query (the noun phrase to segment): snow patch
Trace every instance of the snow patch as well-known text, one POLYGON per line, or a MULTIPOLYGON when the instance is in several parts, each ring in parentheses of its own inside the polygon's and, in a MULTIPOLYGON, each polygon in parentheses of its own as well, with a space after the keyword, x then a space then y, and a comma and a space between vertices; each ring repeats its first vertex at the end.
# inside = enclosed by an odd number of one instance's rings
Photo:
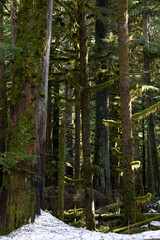
MULTIPOLYGON (((128 235, 113 233, 108 233, 106 234, 98 232, 90 231, 80 228, 72 227, 64 223, 47 212, 45 212, 41 210, 41 215, 36 218, 34 222, 23 226, 17 230, 14 231, 10 234, 6 236, 0 236, 0 240, 142 240, 159 238, 160 236, 160 230, 154 231, 150 231, 138 234, 128 235)), ((160 223, 156 221, 151 223, 156 224, 160 224, 160 223)))

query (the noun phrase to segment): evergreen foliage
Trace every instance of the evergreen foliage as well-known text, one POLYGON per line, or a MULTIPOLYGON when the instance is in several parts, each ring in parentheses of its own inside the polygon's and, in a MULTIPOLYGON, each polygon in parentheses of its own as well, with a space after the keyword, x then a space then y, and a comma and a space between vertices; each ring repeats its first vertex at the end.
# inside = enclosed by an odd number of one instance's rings
MULTIPOLYGON (((123 206, 124 195, 132 198, 138 206, 151 199, 150 191, 154 196, 159 197, 159 161, 160 139, 159 117, 160 99, 159 95, 160 81, 160 18, 159 1, 144 1, 129 0, 128 44, 129 44, 130 85, 126 91, 130 96, 132 108, 131 116, 133 137, 130 142, 123 135, 127 122, 121 119, 127 108, 127 103, 121 111, 122 99, 125 93, 124 89, 120 88, 119 75, 121 71, 119 62, 118 49, 117 0, 107 2, 107 6, 100 6, 108 1, 98 1, 95 8, 95 0, 87 1, 65 0, 54 0, 53 25, 51 46, 48 94, 48 112, 46 150, 44 154, 46 158, 46 187, 58 185, 58 171, 62 178, 59 190, 61 194, 61 219, 63 219, 63 191, 64 184, 75 186, 76 189, 85 189, 86 198, 90 199, 89 211, 93 199, 92 184, 98 182, 98 190, 106 194, 108 203, 112 203, 105 207, 108 211, 120 205, 113 203, 114 193, 121 196, 120 206, 123 206), (133 143, 134 156, 126 165, 123 148, 129 143, 127 151, 133 143), (66 147, 62 143, 59 128, 60 120, 63 115, 66 119, 66 133, 63 137, 66 147), (130 197, 124 188, 124 183, 127 176, 127 183, 135 181, 135 189, 137 197, 133 197, 132 188, 128 188, 130 197), (147 40, 144 29, 144 18, 148 17, 149 35, 147 40), (101 149, 105 147, 104 135, 109 144, 109 150, 107 154, 101 149), (82 24, 77 14, 80 9, 86 22, 82 24), (129 171, 137 165, 131 179, 131 174, 124 174, 125 170, 129 171), (106 159, 108 155, 109 171, 104 173, 106 159), (80 46, 80 38, 84 30, 86 30, 86 36, 80 46), (101 23, 99 27, 99 36, 95 27, 98 21, 101 23), (88 146, 84 139, 84 134, 88 134, 88 146), (107 35, 102 30, 103 26, 107 26, 107 35), (60 163, 62 156, 66 161, 65 165, 60 163), (84 112, 84 106, 87 102, 89 107, 84 112), (85 148, 88 152, 84 157, 82 153, 85 148), (109 115, 100 118, 107 110, 109 115), (108 175, 110 179, 111 190, 108 186, 108 175), (100 161, 97 156, 100 148, 100 161), (98 108, 99 112, 95 109, 99 101, 98 108), (81 57, 85 55, 83 64, 81 57), (69 147, 69 141, 73 142, 69 147), (84 126, 88 120, 88 125, 84 126)), ((45 44, 46 25, 44 21, 47 1, 31 1, 3 0, 0 4, 0 117, 0 140, 0 196, 13 177, 16 179, 11 185, 13 194, 14 185, 18 186, 17 172, 22 180, 19 189, 24 189, 25 181, 25 175, 29 180, 27 189, 41 182, 44 189, 44 183, 41 174, 37 174, 34 166, 38 157, 36 147, 40 152, 46 143, 41 144, 42 148, 35 144, 36 135, 41 139, 45 137, 40 128, 35 129, 35 123, 44 124, 39 121, 40 114, 44 115, 43 99, 45 92, 41 84, 42 76, 42 63, 45 58, 44 50, 45 44), (40 104, 38 98, 42 100, 41 108, 37 108, 40 104), (5 184, 1 182, 4 176, 5 184), (15 8, 13 12, 13 2, 15 8), (28 100, 29 104, 24 101, 28 100)), ((35 207, 32 201, 35 197, 33 190, 26 219, 34 218, 31 212, 35 207)), ((20 205, 16 216, 19 222, 18 227, 22 222, 18 216, 23 205, 20 199, 26 196, 21 194, 17 201, 20 205)), ((90 218, 93 212, 86 216, 92 224, 87 223, 87 228, 94 228, 94 218, 90 218)), ((115 217, 115 225, 126 218, 126 214, 115 217)), ((79 218, 75 214, 67 218, 77 218, 75 226, 80 226, 79 218)), ((132 227, 151 222, 152 218, 139 223, 135 223, 132 227)), ((8 210, 16 215, 16 208, 8 210)), ((115 230, 115 232, 124 231, 126 227, 115 230)), ((11 224, 9 231, 16 227, 11 224)), ((140 209, 137 210, 137 220, 140 209)), ((108 222, 112 220, 105 216, 108 222)), ((15 202, 17 197, 13 196, 15 202)))

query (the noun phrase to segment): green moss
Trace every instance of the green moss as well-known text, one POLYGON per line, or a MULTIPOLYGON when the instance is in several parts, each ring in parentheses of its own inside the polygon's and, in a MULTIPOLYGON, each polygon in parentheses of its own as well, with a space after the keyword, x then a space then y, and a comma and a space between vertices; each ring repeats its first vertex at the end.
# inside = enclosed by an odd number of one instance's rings
POLYGON ((34 197, 34 193, 30 190, 32 187, 32 183, 30 179, 26 177, 27 176, 23 173, 14 173, 10 176, 4 176, 3 187, 1 191, 1 194, 6 194, 10 195, 5 203, 5 206, 2 206, 6 209, 6 213, 4 217, 3 215, 3 226, 1 220, 0 225, 0 234, 5 234, 5 235, 9 233, 23 224, 29 222, 29 220, 33 221, 34 217, 34 210, 35 206, 33 201, 34 197))
POLYGON ((32 108, 33 107, 30 107, 27 114, 26 115, 20 114, 16 128, 15 126, 10 119, 9 124, 9 133, 11 137, 11 140, 9 144, 9 148, 11 152, 20 153, 26 153, 26 151, 30 145, 31 146, 34 142, 35 136, 35 123, 34 112, 32 108))
POLYGON ((86 193, 89 197, 90 195, 91 189, 88 187, 86 189, 86 193))
MULTIPOLYGON (((12 87, 10 95, 11 109, 11 115, 8 121, 8 148, 10 152, 17 154, 27 154, 34 145, 36 136, 35 129, 35 117, 36 101, 38 97, 44 97, 42 78, 42 57, 45 45, 46 29, 46 23, 45 19, 48 1, 46 0, 37 0, 33 1, 29 0, 25 0, 20 4, 20 8, 18 12, 18 25, 16 46, 21 47, 22 51, 19 53, 15 54, 15 60, 13 66, 14 83, 12 87)), ((4 220, 0 215, 0 234, 7 234, 16 228, 20 227, 24 223, 28 222, 29 218, 34 218, 35 208, 34 201, 35 203, 33 180, 29 174, 33 169, 32 163, 31 159, 24 158, 18 163, 17 168, 12 169, 11 174, 4 174, 3 182, 0 195, 0 201, 5 193, 6 201, 3 201, 4 209, 2 212, 2 206, 0 206, 1 212, 4 213, 4 220)), ((12 155, 11 161, 15 159, 12 155)))

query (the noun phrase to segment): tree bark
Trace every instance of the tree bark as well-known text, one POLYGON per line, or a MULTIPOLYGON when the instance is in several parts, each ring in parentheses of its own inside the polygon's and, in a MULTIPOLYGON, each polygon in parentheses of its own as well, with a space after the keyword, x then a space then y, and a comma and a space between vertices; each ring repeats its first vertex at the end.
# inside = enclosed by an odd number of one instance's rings
MULTIPOLYGON (((66 162, 68 161, 71 165, 72 166, 68 166, 66 163, 66 171, 65 171, 68 176, 73 177, 73 147, 72 130, 72 105, 66 102, 65 107, 66 125, 66 148, 67 152, 66 158, 66 162)), ((66 83, 66 97, 67 99, 71 99, 72 97, 72 88, 70 83, 66 83)))
POLYGON ((52 148, 52 102, 51 104, 52 98, 52 93, 51 88, 52 86, 51 81, 49 81, 48 86, 48 95, 47 112, 47 121, 46 138, 46 155, 45 172, 46 172, 45 185, 47 187, 53 185, 54 185, 54 180, 53 182, 54 177, 52 169, 54 169, 53 161, 52 148))
POLYGON ((65 163, 65 152, 66 148, 65 143, 66 125, 66 122, 64 118, 61 119, 60 136, 60 147, 59 164, 59 169, 58 186, 58 216, 61 221, 65 220, 64 219, 64 181, 65 163))
MULTIPOLYGON (((59 154, 59 101, 56 97, 55 95, 55 99, 53 105, 53 160, 55 164, 56 168, 55 175, 55 185, 58 185, 58 170, 59 154)), ((58 94, 59 94, 59 83, 55 83, 54 86, 54 92, 58 94)))
MULTIPOLYGON (((75 108, 75 179, 80 179, 80 103, 78 103, 80 102, 76 103, 75 108)), ((78 91, 76 91, 75 94, 75 98, 80 98, 80 95, 78 91)))
POLYGON ((33 222, 35 214, 39 214, 40 210, 43 206, 44 174, 44 159, 45 151, 47 98, 48 82, 48 73, 49 59, 52 18, 52 0, 34 1, 25 0, 20 4, 20 8, 18 14, 18 24, 19 28, 17 34, 16 45, 22 48, 22 53, 16 55, 13 68, 14 84, 12 85, 10 114, 8 126, 9 134, 7 150, 11 153, 6 154, 6 163, 9 167, 9 172, 4 175, 2 185, 0 196, 1 205, 0 206, 0 234, 7 234, 27 222, 31 219, 33 222), (37 159, 34 155, 38 155, 37 159), (47 12, 47 17, 45 17, 47 12))
MULTIPOLYGON (((7 117, 6 112, 7 108, 6 103, 6 80, 4 74, 5 69, 4 60, 4 52, 1 48, 0 50, 0 153, 4 153, 5 152, 6 134, 6 127, 7 117)), ((0 41, 4 42, 3 41, 4 39, 3 30, 3 6, 4 2, 2 1, 0 4, 0 41)), ((3 175, 3 171, 1 169, 0 171, 0 187, 1 189, 3 175)))
POLYGON ((82 125, 82 137, 83 159, 83 174, 84 186, 85 198, 86 218, 86 225, 87 229, 91 230, 95 230, 94 208, 93 185, 93 176, 91 164, 91 154, 90 131, 90 105, 89 88, 89 84, 88 61, 88 55, 87 42, 86 29, 85 6, 85 2, 84 0, 82 1, 78 1, 78 6, 77 19, 79 27, 79 34, 80 56, 80 84, 83 88, 83 90, 81 94, 81 103, 82 125))
MULTIPOLYGON (((94 180, 94 188, 99 191, 108 196, 109 198, 111 195, 111 189, 110 168, 109 145, 109 127, 106 127, 102 122, 103 119, 108 119, 109 111, 109 96, 108 87, 96 92, 96 119, 95 142, 94 164, 99 166, 100 167, 99 172, 95 173, 94 180)), ((96 50, 99 55, 100 55, 101 59, 98 64, 97 68, 100 69, 107 69, 108 66, 108 62, 106 58, 102 57, 102 55, 104 55, 107 48, 106 40, 108 35, 108 29, 107 16, 108 15, 104 14, 103 15, 106 19, 102 22, 101 20, 97 18, 96 21, 96 50)), ((99 7, 107 9, 108 5, 108 0, 97 0, 96 3, 96 7, 99 7)), ((106 79, 104 80, 100 74, 99 75, 96 80, 96 85, 103 83, 107 80, 106 79)))
MULTIPOLYGON (((148 141, 148 152, 147 173, 147 191, 152 193, 154 194, 159 192, 159 177, 158 156, 156 142, 154 128, 154 118, 153 114, 150 114, 147 118, 147 123, 148 129, 147 133, 148 141)), ((144 83, 149 85, 151 84, 150 73, 150 69, 149 48, 149 13, 145 13, 143 16, 143 29, 144 45, 143 49, 144 63, 144 83)), ((148 90, 147 92, 146 90, 146 106, 148 107, 152 106, 152 90, 148 90)), ((148 9, 148 0, 145 0, 144 5, 144 10, 147 11, 148 9)))
POLYGON ((120 82, 120 95, 121 109, 122 131, 122 146, 123 162, 124 184, 124 206, 125 220, 126 224, 132 224, 135 220, 135 206, 134 195, 135 197, 133 170, 132 172, 131 163, 133 160, 132 134, 132 123, 131 118, 132 114, 131 105, 131 101, 129 92, 130 82, 129 54, 128 43, 128 0, 118 0, 118 34, 119 56, 119 60, 120 82))

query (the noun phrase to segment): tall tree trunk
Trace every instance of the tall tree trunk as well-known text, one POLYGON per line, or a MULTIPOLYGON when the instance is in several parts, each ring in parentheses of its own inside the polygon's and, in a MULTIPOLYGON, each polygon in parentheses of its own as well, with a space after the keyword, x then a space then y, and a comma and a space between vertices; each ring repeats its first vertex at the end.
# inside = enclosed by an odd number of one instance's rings
POLYGON ((79 33, 80 55, 80 84, 83 88, 83 90, 81 94, 81 102, 82 124, 82 130, 83 164, 83 173, 84 187, 85 197, 86 219, 86 227, 91 230, 95 229, 94 208, 93 185, 93 176, 91 164, 91 154, 90 131, 90 107, 89 84, 88 61, 88 53, 87 42, 86 29, 85 6, 85 0, 80 1, 80 0, 78 2, 78 6, 77 19, 79 27, 79 33))
MULTIPOLYGON (((108 196, 108 197, 111 196, 111 189, 110 168, 109 145, 109 127, 104 126, 102 122, 103 119, 108 119, 109 103, 109 98, 108 87, 96 92, 96 121, 95 140, 95 144, 94 163, 100 167, 99 172, 96 173, 94 177, 94 188, 99 191, 108 196)), ((103 59, 102 55, 104 55, 107 48, 106 39, 108 35, 108 29, 107 16, 108 15, 104 14, 103 15, 106 19, 102 22, 101 20, 97 18, 96 21, 96 50, 100 56, 102 60, 100 60, 98 65, 97 68, 100 69, 107 69, 108 63, 107 59, 103 59)), ((99 7, 107 9, 108 5, 108 0, 97 0, 96 3, 96 7, 99 7)), ((107 80, 106 79, 104 80, 100 74, 99 75, 96 80, 96 85, 103 83, 107 80)))
POLYGON ((130 83, 130 71, 129 64, 128 33, 128 0, 118 0, 118 33, 119 55, 119 60, 120 82, 120 93, 121 109, 122 131, 122 147, 123 161, 124 183, 124 202, 125 224, 132 224, 135 220, 135 204, 134 199, 135 195, 134 182, 133 172, 131 167, 131 163, 133 160, 132 134, 132 128, 131 115, 132 117, 131 103, 129 91, 130 83))
POLYGON ((58 187, 58 215, 59 219, 63 221, 64 219, 64 181, 65 163, 65 152, 66 148, 65 143, 66 126, 66 122, 64 118, 61 119, 60 136, 60 147, 59 164, 58 187))
MULTIPOLYGON (((55 96, 55 99, 53 105, 53 160, 55 164, 56 168, 55 177, 55 184, 58 185, 58 171, 59 155, 59 101, 55 96)), ((54 86, 54 92, 58 94, 59 94, 59 83, 55 83, 54 86)))
MULTIPOLYGON (((145 121, 143 117, 142 122, 142 173, 143 171, 142 175, 143 181, 142 180, 143 184, 143 191, 145 195, 146 193, 146 151, 145 136, 145 121)), ((144 95, 142 101, 143 105, 142 110, 144 110, 144 95)))
MULTIPOLYGON (((156 142, 154 128, 154 119, 153 114, 151 114, 147 117, 148 135, 148 153, 147 174, 147 180, 148 178, 147 185, 147 191, 148 191, 154 194, 158 192, 159 184, 159 177, 158 156, 156 142)), ((143 18, 143 28, 144 46, 143 50, 144 60, 144 80, 145 84, 151 84, 150 73, 150 69, 149 48, 149 13, 144 13, 143 18)), ((148 107, 152 106, 152 90, 148 90, 146 93, 146 106, 148 107)), ((144 5, 144 10, 147 11, 148 9, 148 0, 145 0, 144 5)))
POLYGON ((52 98, 52 90, 51 92, 52 83, 50 80, 48 83, 48 96, 47 113, 47 121, 46 138, 46 159, 45 170, 46 174, 45 183, 46 186, 50 186, 54 184, 53 178, 54 180, 53 170, 55 166, 53 164, 52 146, 52 102, 51 104, 52 98))
MULTIPOLYGON (((6 105, 6 82, 4 74, 5 69, 4 62, 4 52, 1 48, 0 51, 0 153, 4 153, 5 151, 6 133, 6 118, 7 118, 6 114, 6 110, 7 106, 6 105)), ((3 6, 4 2, 2 1, 0 4, 0 41, 2 41, 2 43, 4 39, 3 38, 3 6)), ((2 170, 0 170, 0 187, 1 189, 3 174, 2 170)))
POLYGON ((8 147, 9 152, 5 160, 9 167, 9 172, 4 175, 2 185, 0 196, 0 234, 6 234, 21 226, 23 224, 29 221, 30 217, 33 220, 36 213, 39 214, 43 204, 44 172, 45 139, 46 137, 46 120, 48 80, 48 73, 49 59, 52 17, 52 0, 46 1, 47 0, 39 1, 25 0, 21 3, 18 15, 18 22, 19 28, 17 34, 17 38, 16 45, 22 48, 21 54, 15 56, 14 67, 14 84, 12 85, 10 117, 8 127, 9 130, 8 147), (33 154, 39 155, 35 160, 33 154), (47 19, 45 17, 47 12, 47 19))
MULTIPOLYGON (((66 174, 71 177, 73 177, 73 147, 72 130, 72 105, 66 102, 65 108, 66 124, 66 148, 67 152, 66 159, 66 163, 67 161, 72 165, 70 166, 66 165, 66 174)), ((66 97, 67 99, 71 99, 72 97, 72 89, 71 84, 67 82, 66 85, 66 97)))
MULTIPOLYGON (((78 101, 75 105, 75 179, 80 179, 80 104, 78 101)), ((80 95, 78 91, 76 91, 75 94, 75 98, 80 98, 80 95)))

